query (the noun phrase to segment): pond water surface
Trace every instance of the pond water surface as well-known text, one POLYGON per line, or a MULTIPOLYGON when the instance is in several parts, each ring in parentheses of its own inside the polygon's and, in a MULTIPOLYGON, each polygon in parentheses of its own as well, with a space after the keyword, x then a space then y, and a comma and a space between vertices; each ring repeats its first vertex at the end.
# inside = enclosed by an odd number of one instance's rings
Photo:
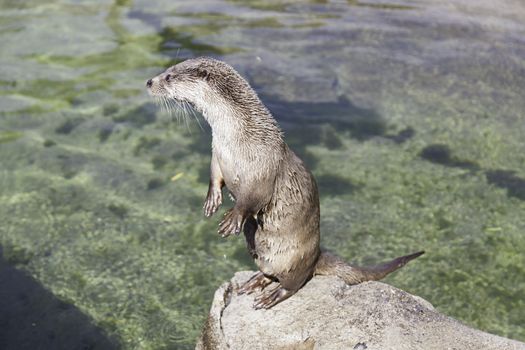
POLYGON ((306 161, 320 185, 323 246, 357 264, 371 264, 424 248, 428 253, 385 281, 430 301, 438 310, 485 331, 525 341, 525 62, 525 4, 519 0, 487 1, 185 1, 4 1, 0 4, 0 349, 193 349, 216 288, 236 271, 254 268, 241 238, 222 239, 215 234, 222 211, 210 220, 200 212, 207 189, 211 134, 193 119, 177 122, 159 109, 146 94, 144 82, 177 61, 205 54, 229 62, 251 83, 285 131, 287 143, 306 161))

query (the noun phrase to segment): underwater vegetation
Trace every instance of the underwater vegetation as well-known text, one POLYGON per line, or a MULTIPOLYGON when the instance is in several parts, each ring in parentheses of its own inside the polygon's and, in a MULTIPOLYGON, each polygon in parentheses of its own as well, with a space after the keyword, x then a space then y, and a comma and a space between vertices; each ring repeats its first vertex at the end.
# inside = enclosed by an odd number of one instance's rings
POLYGON ((282 126, 287 142, 315 174, 320 190, 322 245, 355 264, 371 264, 413 251, 425 249, 426 255, 385 281, 429 300, 438 310, 482 330, 525 341, 525 293, 525 103, 521 94, 525 87, 525 45, 521 39, 525 6, 516 2, 507 6, 461 1, 447 7, 439 1, 345 1, 214 1, 201 4, 155 0, 101 2, 51 1, 1 2, 0 18, 0 277, 5 297, 0 302, 0 348, 15 348, 23 341, 58 348, 193 349, 216 288, 236 271, 254 268, 242 238, 221 239, 215 232, 223 211, 206 220, 201 211, 208 184, 211 135, 206 123, 167 114, 144 92, 145 81, 176 62, 199 55, 209 55, 229 62, 246 77, 282 126))

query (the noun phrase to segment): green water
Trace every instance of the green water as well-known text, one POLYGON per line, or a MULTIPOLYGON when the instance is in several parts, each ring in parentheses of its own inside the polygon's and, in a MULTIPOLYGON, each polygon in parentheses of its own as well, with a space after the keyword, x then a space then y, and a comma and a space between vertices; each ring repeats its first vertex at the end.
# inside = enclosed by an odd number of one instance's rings
POLYGON ((145 93, 144 82, 178 60, 206 54, 229 62, 247 78, 284 128, 287 142, 305 160, 318 180, 321 196, 322 244, 350 261, 367 265, 424 248, 428 253, 385 281, 427 299, 439 310, 481 330, 525 341, 525 43, 525 5, 517 1, 374 1, 307 2, 229 1, 183 2, 168 1, 0 1, 0 294, 6 296, 0 304, 0 349, 36 348, 35 344, 51 344, 47 348, 78 348, 85 343, 94 348, 157 349, 192 349, 217 287, 237 270, 254 269, 241 238, 221 239, 216 233, 220 215, 205 220, 201 210, 207 188, 211 136, 207 126, 201 130, 194 119, 174 123, 145 93))

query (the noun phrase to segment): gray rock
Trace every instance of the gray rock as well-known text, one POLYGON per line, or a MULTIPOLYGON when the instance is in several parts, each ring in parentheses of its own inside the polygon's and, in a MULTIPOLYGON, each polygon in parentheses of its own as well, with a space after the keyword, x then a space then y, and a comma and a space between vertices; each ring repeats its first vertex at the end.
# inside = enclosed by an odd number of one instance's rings
POLYGON ((525 343, 504 338, 470 328, 451 318, 437 312, 429 302, 386 284, 378 282, 368 282, 353 286, 348 286, 337 277, 317 276, 292 297, 269 310, 254 310, 252 307, 254 295, 237 295, 236 289, 254 273, 245 271, 236 273, 232 280, 224 284, 216 291, 209 315, 198 343, 195 349, 360 349, 387 349, 391 350, 404 349, 448 349, 452 350, 525 349, 525 343))

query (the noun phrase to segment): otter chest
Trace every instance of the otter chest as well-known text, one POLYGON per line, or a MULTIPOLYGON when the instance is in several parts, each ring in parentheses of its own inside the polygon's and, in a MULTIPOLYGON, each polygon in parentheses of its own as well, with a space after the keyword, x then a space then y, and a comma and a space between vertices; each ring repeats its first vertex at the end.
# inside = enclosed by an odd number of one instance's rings
POLYGON ((238 146, 231 144, 227 145, 220 143, 218 144, 214 142, 214 152, 216 155, 225 183, 229 191, 235 196, 239 188, 243 181, 249 161, 242 150, 240 150, 238 146))

